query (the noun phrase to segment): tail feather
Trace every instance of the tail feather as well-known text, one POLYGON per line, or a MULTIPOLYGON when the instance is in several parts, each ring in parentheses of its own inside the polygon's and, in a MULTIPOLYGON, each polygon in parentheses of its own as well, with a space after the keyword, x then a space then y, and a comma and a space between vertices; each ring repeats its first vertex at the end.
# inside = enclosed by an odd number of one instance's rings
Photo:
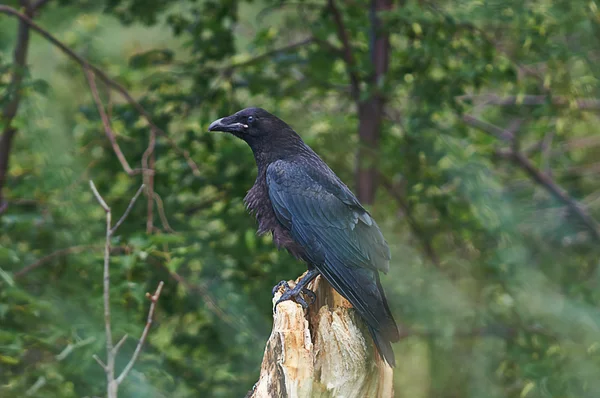
POLYGON ((395 367, 396 364, 395 360, 395 356, 391 345, 391 341, 383 336, 383 335, 374 329, 370 326, 368 326, 369 331, 373 339, 375 345, 379 353, 383 358, 391 367, 395 367))
POLYGON ((363 269, 353 269, 345 267, 332 267, 330 263, 317 268, 320 272, 336 291, 348 300, 353 306, 367 325, 370 333, 379 352, 386 362, 391 366, 395 366, 395 359, 391 344, 399 340, 399 331, 390 310, 382 287, 380 283, 378 271, 363 269))

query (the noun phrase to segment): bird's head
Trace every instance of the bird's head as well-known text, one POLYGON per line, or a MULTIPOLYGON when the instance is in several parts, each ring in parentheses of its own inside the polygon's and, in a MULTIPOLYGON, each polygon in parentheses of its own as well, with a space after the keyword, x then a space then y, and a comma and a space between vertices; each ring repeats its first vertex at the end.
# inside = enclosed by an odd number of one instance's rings
POLYGON ((208 130, 213 131, 228 132, 250 143, 253 141, 265 139, 274 140, 283 136, 292 136, 297 135, 285 122, 261 108, 252 107, 244 109, 232 115, 218 119, 211 123, 208 130))
POLYGON ((258 163, 267 162, 295 153, 301 150, 306 150, 306 147, 299 135, 288 125, 282 120, 263 109, 254 107, 244 109, 232 115, 218 119, 211 123, 208 130, 211 131, 217 131, 230 133, 243 140, 251 147, 258 163))

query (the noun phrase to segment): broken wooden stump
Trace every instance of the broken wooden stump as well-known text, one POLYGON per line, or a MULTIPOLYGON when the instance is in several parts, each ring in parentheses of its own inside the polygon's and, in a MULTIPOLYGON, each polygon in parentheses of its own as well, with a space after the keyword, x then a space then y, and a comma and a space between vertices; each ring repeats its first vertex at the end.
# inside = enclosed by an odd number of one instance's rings
MULTIPOLYGON (((378 354, 366 327, 349 302, 337 293, 320 275, 319 276, 307 286, 316 294, 316 299, 306 311, 298 304, 292 301, 283 302, 278 305, 274 317, 273 329, 266 346, 259 379, 247 396, 253 398, 287 397, 291 398, 320 397, 368 398, 372 397, 383 398, 393 397, 393 371, 378 354)), ((279 298, 282 292, 277 292, 273 300, 273 305, 279 298)), ((294 287, 294 282, 290 282, 290 286, 294 287)))

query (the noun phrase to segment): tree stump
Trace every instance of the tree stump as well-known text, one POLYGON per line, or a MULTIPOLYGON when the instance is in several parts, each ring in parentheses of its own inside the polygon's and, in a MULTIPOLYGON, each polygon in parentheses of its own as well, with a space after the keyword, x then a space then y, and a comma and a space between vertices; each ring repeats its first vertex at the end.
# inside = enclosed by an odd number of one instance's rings
MULTIPOLYGON (((316 299, 306 311, 297 303, 290 301, 280 303, 274 315, 273 329, 266 346, 259 379, 247 396, 253 398, 290 397, 288 398, 321 397, 368 398, 372 397, 383 398, 393 397, 393 370, 378 354, 371 337, 364 323, 352 308, 351 304, 334 290, 322 277, 319 276, 307 286, 316 294, 316 299)), ((272 300, 274 305, 282 292, 277 292, 272 300)), ((297 282, 290 281, 290 288, 297 282)))

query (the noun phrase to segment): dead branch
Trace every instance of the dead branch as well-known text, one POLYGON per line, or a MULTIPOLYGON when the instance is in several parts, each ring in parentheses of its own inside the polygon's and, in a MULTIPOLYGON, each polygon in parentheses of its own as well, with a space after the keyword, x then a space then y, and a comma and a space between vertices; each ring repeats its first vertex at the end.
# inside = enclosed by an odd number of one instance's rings
POLYGON ((176 152, 184 157, 188 165, 195 175, 199 176, 200 172, 198 167, 191 157, 188 151, 180 148, 171 137, 154 123, 150 115, 140 103, 133 98, 126 88, 112 79, 104 72, 101 69, 90 63, 84 58, 80 56, 50 33, 46 30, 38 25, 28 16, 19 12, 13 8, 4 5, 0 5, 0 13, 11 15, 19 19, 46 39, 83 67, 93 71, 96 76, 110 88, 118 92, 129 104, 133 106, 149 125, 151 130, 163 137, 176 152))
POLYGON ((121 374, 115 379, 115 360, 119 349, 124 343, 127 336, 125 336, 115 345, 113 345, 111 322, 110 301, 110 247, 111 237, 129 214, 144 187, 143 183, 131 200, 123 215, 114 226, 111 226, 111 210, 97 190, 92 180, 89 180, 90 187, 97 201, 104 210, 106 214, 106 227, 104 257, 103 280, 104 317, 106 340, 106 363, 102 362, 96 355, 94 358, 104 370, 107 378, 107 394, 108 398, 117 398, 119 384, 121 384, 133 366, 138 358, 151 326, 156 304, 160 296, 164 284, 161 280, 153 296, 147 293, 147 297, 151 298, 151 304, 146 324, 143 331, 140 339, 132 357, 121 374))
POLYGON ((156 304, 160 296, 164 283, 165 282, 161 281, 158 286, 154 294, 146 293, 146 297, 150 299, 151 303, 147 318, 146 324, 137 345, 133 355, 128 363, 122 372, 116 380, 117 385, 121 384, 133 367, 141 352, 144 343, 146 339, 151 326, 152 325, 156 304))
MULTIPOLYGON (((147 207, 146 228, 146 233, 151 234, 154 230, 154 174, 149 173, 144 175, 144 183, 146 186, 147 207)), ((144 169, 154 170, 155 159, 154 148, 155 150, 156 136, 154 130, 150 131, 148 146, 142 157, 142 165, 144 169)))
POLYGON ((135 174, 138 174, 144 171, 144 169, 137 169, 133 170, 130 166, 121 149, 117 141, 111 126, 110 120, 105 110, 99 95, 97 87, 95 83, 95 77, 92 71, 86 67, 84 67, 84 72, 93 98, 101 118, 105 133, 110 142, 114 152, 126 173, 131 176, 135 174))

